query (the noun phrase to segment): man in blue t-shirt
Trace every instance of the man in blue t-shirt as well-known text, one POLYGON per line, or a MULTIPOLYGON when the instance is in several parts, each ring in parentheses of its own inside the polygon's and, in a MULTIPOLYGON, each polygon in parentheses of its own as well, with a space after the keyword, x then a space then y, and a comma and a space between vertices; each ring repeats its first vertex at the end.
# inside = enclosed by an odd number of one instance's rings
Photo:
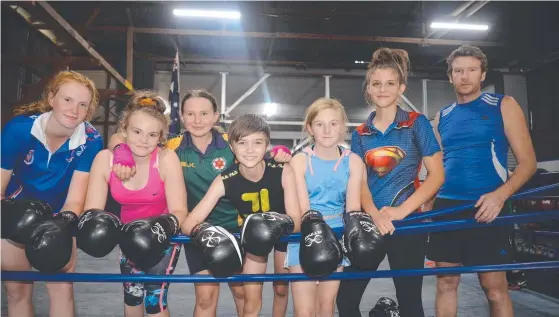
MULTIPOLYGON (((504 202, 528 181, 536 170, 536 159, 523 111, 513 97, 481 92, 481 82, 485 79, 487 68, 487 58, 478 47, 462 46, 451 53, 447 60, 449 78, 456 91, 457 101, 437 113, 435 120, 435 133, 442 147, 445 172, 445 183, 441 188, 434 203, 434 210, 475 203, 475 208, 447 216, 435 217, 436 221, 473 218, 482 223, 491 223, 504 209, 504 202), (510 178, 507 169, 507 156, 509 145, 518 161, 514 174, 510 178)), ((431 233, 426 257, 436 262, 437 267, 468 265, 504 264, 510 261, 510 227, 485 227, 470 229, 431 233)), ((505 272, 478 273, 481 285, 487 296, 492 317, 509 317, 514 315, 509 295, 505 272)), ((457 315, 457 291, 460 275, 447 276, 439 276, 437 280, 436 315, 442 317, 457 315)))

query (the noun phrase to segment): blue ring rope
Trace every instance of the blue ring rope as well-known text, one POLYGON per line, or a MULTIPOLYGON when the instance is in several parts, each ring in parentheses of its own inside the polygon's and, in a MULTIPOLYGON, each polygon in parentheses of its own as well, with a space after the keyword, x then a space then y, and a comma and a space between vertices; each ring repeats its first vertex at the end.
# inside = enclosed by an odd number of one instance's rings
POLYGON ((386 278, 410 276, 421 276, 455 274, 491 272, 515 270, 526 270, 559 269, 559 261, 550 261, 546 262, 520 263, 496 265, 460 267, 428 268, 405 270, 392 270, 349 272, 336 272, 324 277, 312 278, 302 273, 282 274, 254 274, 236 275, 229 277, 214 277, 210 275, 136 275, 76 273, 44 274, 32 271, 2 271, 1 277, 3 281, 38 281, 61 282, 87 282, 110 283, 133 282, 182 283, 211 283, 234 282, 263 282, 280 281, 339 280, 381 278, 386 278))
POLYGON ((555 237, 559 237, 559 232, 547 231, 535 230, 533 231, 529 231, 527 232, 532 233, 539 236, 555 237))
MULTIPOLYGON (((500 225, 550 219, 559 219, 559 210, 547 210, 549 211, 536 212, 532 212, 524 214, 512 215, 497 217, 492 223, 479 223, 474 219, 469 219, 449 221, 439 222, 425 222, 412 224, 404 226, 397 226, 394 235, 405 234, 414 234, 430 232, 436 232, 454 230, 478 227, 483 227, 496 225, 500 225)), ((296 242, 300 241, 300 233, 296 233, 288 236, 284 236, 280 238, 280 242, 296 242)), ((170 242, 181 243, 190 243, 190 237, 183 235, 179 235, 172 238, 170 242)), ((334 228, 333 230, 339 237, 343 232, 343 228, 334 228)), ((239 233, 234 235, 238 237, 239 233)))
MULTIPOLYGON (((417 222, 418 220, 427 219, 435 216, 439 216, 451 214, 459 212, 468 209, 474 208, 475 202, 470 204, 461 205, 453 207, 437 210, 430 211, 422 213, 413 214, 402 220, 394 221, 394 224, 404 224, 412 222, 417 222)), ((525 191, 514 195, 509 198, 509 200, 517 200, 533 194, 545 191, 559 187, 559 183, 554 183, 556 184, 552 184, 531 189, 525 191)))

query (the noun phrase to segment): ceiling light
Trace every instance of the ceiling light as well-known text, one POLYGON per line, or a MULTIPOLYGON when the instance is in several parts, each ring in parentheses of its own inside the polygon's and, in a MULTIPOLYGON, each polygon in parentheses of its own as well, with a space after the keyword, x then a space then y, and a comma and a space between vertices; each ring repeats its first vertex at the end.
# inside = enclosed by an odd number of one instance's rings
POLYGON ((277 110, 277 104, 272 102, 268 103, 265 103, 264 108, 264 114, 267 116, 271 116, 275 114, 277 110))
POLYGON ((355 64, 364 64, 368 62, 355 60, 355 64))
POLYGON ((477 30, 484 31, 489 29, 488 25, 476 24, 464 24, 460 23, 444 22, 432 22, 431 27, 431 28, 440 29, 450 29, 471 30, 477 30))
POLYGON ((201 10, 179 9, 174 9, 172 13, 176 16, 190 17, 209 18, 220 18, 225 19, 240 20, 241 16, 240 12, 234 11, 225 11, 205 10, 201 10))

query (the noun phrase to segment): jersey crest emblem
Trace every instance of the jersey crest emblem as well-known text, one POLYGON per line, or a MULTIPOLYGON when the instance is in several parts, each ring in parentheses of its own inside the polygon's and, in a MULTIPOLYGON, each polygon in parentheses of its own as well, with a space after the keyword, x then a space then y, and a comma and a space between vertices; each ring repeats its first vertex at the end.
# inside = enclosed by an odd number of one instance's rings
POLYGON ((32 148, 27 154, 24 159, 24 163, 28 165, 31 165, 33 163, 34 159, 34 151, 32 148))
POLYGON ((212 165, 215 170, 218 171, 223 171, 225 168, 227 163, 224 157, 217 157, 212 161, 212 165))

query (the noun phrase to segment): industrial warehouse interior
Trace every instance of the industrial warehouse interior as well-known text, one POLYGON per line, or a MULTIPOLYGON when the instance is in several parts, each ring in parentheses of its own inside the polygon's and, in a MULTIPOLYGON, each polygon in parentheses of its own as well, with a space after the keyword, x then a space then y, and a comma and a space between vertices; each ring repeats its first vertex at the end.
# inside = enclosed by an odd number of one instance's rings
MULTIPOLYGON (((2 316, 78 317, 117 316, 327 316, 412 317, 456 316, 467 317, 559 317, 559 96, 559 1, 41 1, 1 1, 2 243, 2 316), (156 234, 155 241, 170 243, 172 236, 190 235, 188 242, 169 244, 178 250, 162 274, 137 269, 125 273, 124 243, 116 238, 104 256, 93 256, 80 241, 80 231, 89 218, 79 215, 90 207, 111 215, 119 224, 114 237, 124 236, 130 206, 121 202, 116 189, 132 192, 143 188, 162 187, 161 203, 173 218, 172 230, 156 234), (387 247, 376 269, 333 272, 315 278, 303 268, 304 245, 310 248, 305 229, 306 210, 293 217, 289 210, 317 209, 325 216, 319 221, 339 236, 330 242, 340 247, 340 256, 358 263, 346 246, 348 219, 335 229, 316 201, 324 198, 341 199, 340 215, 349 212, 351 195, 375 228, 381 226, 374 215, 419 201, 410 213, 394 220, 394 235, 382 235, 387 247), (478 225, 484 228, 508 228, 509 262, 472 264, 464 263, 445 271, 450 260, 436 260, 422 249, 423 267, 396 265, 396 237, 417 237, 429 251, 436 232, 465 232, 478 225), (300 272, 278 258, 280 241, 262 259, 268 259, 264 274, 248 275, 246 241, 242 239, 249 220, 236 204, 232 192, 245 185, 268 187, 254 198, 236 197, 256 214, 277 211, 295 219, 294 229, 279 234, 288 237, 300 250, 300 272), (75 217, 68 238, 73 270, 43 271, 35 262, 50 263, 46 255, 60 258, 58 250, 31 261, 32 244, 15 240, 15 202, 38 199, 49 204, 56 220, 50 235, 62 230, 60 214, 68 211, 75 217), (237 209, 232 221, 237 228, 219 239, 237 241, 241 268, 222 278, 208 269, 207 254, 186 247, 196 236, 185 231, 190 217, 201 213, 211 199, 213 216, 224 201, 237 209), (263 175, 252 181, 244 172, 249 160, 238 153, 250 131, 235 139, 234 123, 252 114, 264 119, 270 129, 266 151, 288 151, 287 162, 267 152, 263 175), (133 104, 160 110, 171 123, 155 136, 152 151, 140 156, 135 145, 130 145, 128 163, 117 162, 117 144, 132 140, 129 124, 133 104), (441 200, 465 201, 462 209, 478 208, 479 189, 497 184, 493 193, 508 191, 501 199, 493 226, 468 218, 445 218, 447 228, 435 216, 412 222, 436 198, 433 210, 455 207, 436 205, 441 200), (316 102, 343 105, 347 119, 335 147, 336 160, 321 159, 320 137, 331 128, 316 128, 307 121, 308 108, 316 102), (376 81, 375 73, 389 68, 401 90, 390 120, 382 130, 378 125, 385 110, 373 94, 376 81), (208 95, 189 97, 211 102, 213 109, 205 140, 208 150, 199 150, 198 133, 189 129, 206 121, 185 110, 191 90, 204 90, 208 95), (466 67, 467 72, 483 74, 476 96, 465 100, 458 80, 469 81, 477 75, 458 74, 456 60, 474 60, 478 68, 466 67), (370 280, 352 313, 343 311, 344 298, 358 297, 362 294, 348 285, 358 274, 370 280), (461 274, 454 314, 445 289, 444 278, 461 274), (90 99, 68 110, 73 97, 55 97, 75 83, 90 99), (129 288, 134 275, 146 275, 139 301, 131 306, 129 288), (260 306, 253 314, 247 286, 263 282, 260 306), (420 295, 394 285, 422 275, 420 295), (61 123, 56 129, 67 132, 59 141, 53 141, 52 119, 76 122, 71 128, 61 123), (263 198, 268 190, 281 190, 281 212, 263 198), (452 55, 462 46, 484 52, 486 70, 478 55, 452 55), (293 289, 300 279, 312 282, 315 297, 293 289), (382 48, 389 48, 393 59, 378 67, 374 58, 382 48), (405 165, 410 179, 404 189, 395 187, 404 177, 392 175, 405 165), (311 195, 311 179, 325 179, 316 192, 339 189, 335 192, 311 195), (487 144, 483 156, 472 157, 476 146, 482 135, 487 144), (397 58, 403 49, 409 58, 409 71, 403 71, 397 58), (424 315, 415 315, 406 296, 415 296, 424 315), (169 280, 152 280, 157 289, 147 292, 150 275, 166 275, 169 280), (489 281, 484 274, 501 277, 500 294, 489 281), (128 164, 129 178, 125 182, 114 169, 128 164), (325 280, 342 280, 339 293, 330 285, 325 280), (417 134, 416 116, 429 127, 417 134), (394 307, 381 308, 384 296, 394 301, 394 307), (435 189, 437 165, 445 174, 435 189), (308 202, 301 202, 300 180, 310 188, 302 191, 308 202), (194 270, 197 265, 207 265, 205 277, 194 270), (283 166, 278 178, 267 168, 283 166), (323 162, 332 162, 333 169, 322 173, 323 162), (391 140, 413 144, 413 152, 391 140), (164 184, 169 179, 180 180, 180 187, 164 184), (184 217, 173 214, 179 200, 184 217), (338 168, 348 172, 342 178, 333 177, 338 168), (320 287, 331 287, 333 294, 322 295, 320 287), (462 196, 443 195, 456 187, 462 196), (136 96, 148 90, 151 94, 137 102, 136 96), (82 114, 81 119, 68 118, 68 112, 82 114), (413 137, 394 137, 413 130, 413 137), (298 195, 297 203, 290 202, 289 194, 298 195), (438 149, 426 155, 428 144, 438 149), (464 198, 471 188, 476 198, 464 198), (275 288, 275 280, 284 282, 283 288, 275 288), (182 198, 169 198, 180 189, 182 198), (163 157, 163 153, 173 152, 172 160, 163 157), (101 195, 100 206, 90 202, 101 195), (176 170, 164 165, 176 162, 176 170), (491 177, 483 174, 490 165, 491 177), (59 299, 71 293, 74 299, 59 299), (231 178, 238 173, 243 182, 231 178)), ((483 243, 468 251, 482 256, 483 243)), ((37 223, 25 235, 36 237, 37 223)), ((480 239, 490 245, 498 239, 480 239)))

